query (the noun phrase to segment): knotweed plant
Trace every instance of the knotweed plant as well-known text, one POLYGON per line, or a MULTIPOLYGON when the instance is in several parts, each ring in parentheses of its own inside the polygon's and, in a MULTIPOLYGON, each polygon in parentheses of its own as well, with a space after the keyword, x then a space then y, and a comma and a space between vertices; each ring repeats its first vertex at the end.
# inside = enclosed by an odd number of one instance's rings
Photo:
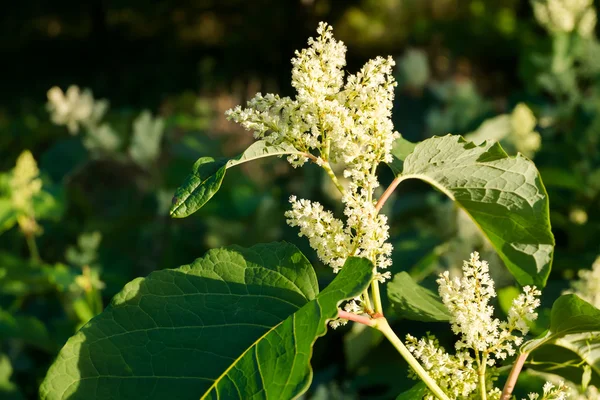
MULTIPOLYGON (((427 371, 453 399, 499 399, 502 391, 494 385, 499 373, 497 363, 515 354, 529 330, 529 326, 538 316, 536 310, 540 304, 539 297, 542 293, 534 287, 525 286, 522 293, 514 300, 508 314, 506 322, 494 317, 494 307, 489 303, 496 295, 494 283, 489 274, 489 264, 479 258, 479 253, 473 252, 469 261, 465 261, 462 269, 463 277, 450 278, 449 272, 442 273, 437 281, 441 298, 451 316, 450 320, 453 333, 461 338, 455 344, 455 354, 448 354, 432 335, 419 339, 407 334, 406 341, 408 349, 420 360, 427 371)), ((543 399, 558 398, 558 389, 551 392, 544 387, 543 399)), ((424 396, 427 400, 436 398, 431 394, 424 396)), ((533 393, 529 398, 538 398, 533 393)), ((411 371, 411 377, 418 378, 411 371)))
MULTIPOLYGON (((318 202, 291 195, 286 220, 309 242, 319 260, 337 273, 335 279, 321 291, 312 266, 296 247, 288 243, 259 244, 248 249, 237 247, 210 250, 205 257, 174 270, 161 270, 129 283, 102 314, 95 318, 68 342, 42 384, 42 398, 85 397, 90 392, 101 398, 124 398, 131 393, 143 398, 296 398, 308 389, 312 376, 310 361, 314 341, 326 333, 328 326, 337 327, 351 321, 379 330, 409 364, 412 376, 422 380, 402 398, 419 399, 509 399, 526 357, 518 346, 542 347, 563 333, 551 325, 550 336, 523 343, 537 312, 540 292, 550 273, 554 242, 550 227, 547 195, 535 165, 523 155, 508 156, 498 143, 488 142, 477 145, 457 136, 433 137, 415 145, 403 139, 394 129, 391 118, 394 97, 393 58, 376 57, 354 74, 344 72, 346 46, 334 38, 331 26, 321 23, 306 49, 294 53, 291 76, 295 97, 259 93, 246 104, 227 111, 227 118, 252 132, 257 141, 236 158, 199 157, 185 183, 176 190, 170 212, 174 218, 185 218, 199 209, 217 193, 228 169, 245 162, 270 156, 284 156, 294 168, 310 163, 322 169, 341 194, 344 215, 337 216, 318 202), (442 274, 439 280, 441 300, 412 280, 406 271, 391 278, 392 254, 388 217, 380 212, 399 184, 408 178, 426 181, 461 207, 476 223, 522 289, 503 322, 497 319, 489 302, 496 295, 487 264, 475 252, 464 266, 462 279, 442 274), (420 340, 408 335, 406 345, 392 329, 384 314, 390 312, 421 321, 450 320, 452 331, 460 337, 453 354, 446 353, 432 336, 420 340), (512 356, 518 357, 502 391, 495 386, 500 364, 512 356), (388 164, 395 177, 381 195, 375 190, 381 185, 377 173, 381 164, 388 164), (385 283, 393 309, 383 309, 381 283, 385 283)), ((546 384, 541 395, 531 394, 529 398, 564 399, 562 385, 546 384)))

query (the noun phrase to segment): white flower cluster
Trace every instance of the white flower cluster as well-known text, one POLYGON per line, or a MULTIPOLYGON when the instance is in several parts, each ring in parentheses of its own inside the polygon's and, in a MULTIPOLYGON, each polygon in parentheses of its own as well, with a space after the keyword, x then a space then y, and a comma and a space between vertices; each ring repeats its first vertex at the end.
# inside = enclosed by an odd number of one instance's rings
POLYGON ((17 212, 17 221, 21 230, 28 236, 41 233, 41 228, 37 223, 35 219, 33 203, 33 198, 42 190, 42 181, 39 176, 39 170, 36 162, 33 156, 29 150, 24 150, 18 158, 10 180, 11 196, 12 205, 17 212))
POLYGON ((108 102, 105 100, 95 100, 91 91, 88 89, 81 91, 78 86, 71 85, 65 93, 58 87, 53 87, 47 92, 48 102, 47 107, 50 113, 53 123, 62 126, 66 126, 71 134, 78 133, 80 126, 96 125, 102 119, 108 108, 108 102))
POLYGON ((529 107, 523 103, 519 103, 514 109, 510 116, 512 128, 512 133, 509 138, 513 143, 517 151, 522 152, 526 157, 531 157, 541 148, 541 137, 539 133, 535 131, 535 128, 537 121, 533 113, 529 107))
POLYGON ((120 145, 120 139, 116 133, 109 124, 101 122, 108 109, 109 105, 107 100, 98 100, 94 98, 92 93, 88 88, 81 91, 78 86, 71 85, 65 93, 58 87, 52 87, 47 93, 48 100, 47 108, 50 113, 52 122, 60 126, 66 126, 71 134, 77 134, 82 126, 85 130, 86 134, 83 140, 84 146, 93 152, 98 151, 113 151, 120 145))
MULTIPOLYGON (((343 43, 334 39, 331 27, 324 23, 319 23, 317 38, 308 40, 309 47, 296 53, 292 61, 292 86, 298 91, 295 99, 269 94, 257 94, 255 98, 249 101, 245 109, 239 106, 225 113, 229 119, 254 132, 255 137, 272 144, 290 144, 306 155, 291 155, 287 160, 294 166, 301 166, 310 158, 332 174, 329 162, 339 162, 345 165, 344 175, 349 181, 347 190, 338 185, 343 194, 346 222, 336 218, 318 203, 291 197, 292 209, 285 214, 289 225, 300 227, 300 236, 306 236, 322 261, 338 272, 348 256, 362 256, 368 258, 379 268, 386 268, 391 265, 392 246, 386 242, 389 236, 386 216, 378 215, 373 198, 373 191, 379 184, 375 174, 378 163, 391 161, 392 142, 400 135, 393 128, 391 117, 395 83, 392 73, 394 62, 391 58, 377 58, 366 63, 358 73, 348 76, 344 84, 344 72, 346 47, 343 43)), ((378 274, 375 278, 383 282, 390 274, 378 274)))
MULTIPOLYGON (((467 351, 462 351, 458 352, 454 355, 448 354, 435 337, 429 335, 425 338, 418 339, 410 335, 406 335, 406 344, 408 349, 417 359, 421 360, 423 366, 431 377, 446 393, 451 398, 468 398, 477 389, 478 381, 478 375, 476 361, 467 351)), ((423 398, 426 400, 434 400, 437 398, 433 394, 429 393, 423 398)), ((487 375, 489 386, 493 386, 492 383, 495 376, 487 375)), ((409 376, 414 379, 419 379, 411 369, 409 376)), ((488 398, 493 398, 495 390, 488 393, 488 398)))
POLYGON ((330 211, 325 211, 320 203, 302 199, 297 200, 296 196, 291 196, 290 201, 292 205, 292 211, 287 211, 285 215, 289 218, 288 223, 291 226, 295 226, 299 227, 300 231, 299 235, 308 237, 311 246, 317 253, 318 257, 334 269, 334 272, 338 272, 343 265, 345 261, 352 249, 352 241, 342 221, 334 217, 330 211))
POLYGON ((539 23, 551 32, 563 32, 567 33, 577 31, 582 37, 588 37, 592 35, 597 21, 597 15, 593 5, 593 0, 532 0, 532 4, 535 17, 539 23))
POLYGON ((542 397, 537 393, 529 393, 528 398, 522 400, 566 400, 568 397, 568 388, 562 380, 556 385, 550 382, 546 382, 543 387, 543 392, 542 397))
POLYGON ((438 280, 440 297, 451 315, 450 320, 453 332, 461 337, 455 345, 456 355, 450 355, 432 338, 417 340, 411 336, 407 336, 407 347, 420 360, 427 371, 450 395, 468 397, 477 387, 478 372, 483 368, 486 375, 486 387, 489 392, 488 399, 499 398, 500 391, 494 388, 492 384, 497 375, 496 360, 515 354, 515 347, 520 345, 529 329, 527 324, 537 318, 536 308, 541 304, 537 296, 542 293, 534 287, 525 286, 522 293, 513 302, 505 322, 493 317, 494 308, 489 303, 496 294, 493 282, 489 275, 489 267, 487 262, 479 259, 479 253, 473 252, 469 261, 463 263, 463 277, 451 279, 448 272, 443 272, 438 280), (522 334, 517 336, 516 330, 522 334))
POLYGON ((579 280, 572 283, 573 292, 596 307, 600 308, 600 257, 598 257, 593 264, 591 270, 579 270, 579 280))
MULTIPOLYGON (((452 316, 451 321, 453 332, 462 336, 455 346, 457 350, 465 348, 488 354, 493 353, 497 359, 505 359, 507 355, 513 355, 515 351, 514 346, 519 346, 522 342, 522 336, 517 336, 512 332, 519 331, 525 336, 529 330, 527 323, 537 319, 536 309, 541 304, 537 297, 542 293, 534 287, 524 286, 522 294, 515 299, 509 312, 507 322, 502 322, 493 316, 494 308, 489 303, 492 298, 496 296, 494 283, 489 274, 489 266, 487 262, 479 259, 479 253, 473 252, 469 261, 465 261, 463 265, 463 277, 451 279, 448 272, 443 273, 438 280, 440 297, 452 316)), ((490 357, 487 361, 491 367, 496 362, 490 357)))
MULTIPOLYGON (((331 26, 321 22, 317 30, 319 36, 315 39, 309 38, 309 48, 301 50, 292 61, 292 85, 297 91, 297 97, 293 99, 272 94, 263 95, 259 93, 247 105, 245 109, 239 106, 226 112, 227 118, 254 132, 256 138, 261 138, 272 144, 289 143, 300 151, 309 152, 316 150, 323 161, 342 161, 349 165, 347 174, 360 176, 373 168, 374 163, 389 161, 392 142, 399 135, 394 132, 390 118, 394 91, 396 84, 391 73, 395 62, 390 58, 386 59, 379 57, 366 63, 359 73, 349 76, 344 86, 345 44, 333 38, 331 26)), ((290 156, 289 161, 296 167, 308 161, 306 157, 290 156)))

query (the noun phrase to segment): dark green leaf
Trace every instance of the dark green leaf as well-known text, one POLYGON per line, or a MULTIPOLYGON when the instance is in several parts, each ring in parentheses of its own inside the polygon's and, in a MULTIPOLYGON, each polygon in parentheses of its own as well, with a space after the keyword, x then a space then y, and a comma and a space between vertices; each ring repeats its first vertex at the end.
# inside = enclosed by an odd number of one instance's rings
POLYGON ((395 400, 419 400, 423 398, 427 392, 427 388, 424 382, 420 382, 415 385, 409 390, 400 394, 395 400))
POLYGON ((314 340, 325 333, 327 320, 336 317, 338 302, 360 294, 371 281, 372 264, 363 259, 352 258, 328 287, 319 294, 314 270, 304 256, 292 244, 274 243, 245 249, 237 247, 209 251, 205 257, 179 269, 157 271, 147 277, 130 282, 103 313, 93 319, 69 340, 50 369, 40 391, 43 399, 94 399, 145 398, 151 399, 246 398, 292 398, 306 390, 313 376, 309 364, 314 340))
POLYGON ((443 137, 435 137, 419 143, 404 162, 403 179, 419 179, 425 181, 444 193, 465 210, 484 233, 510 271, 521 285, 534 284, 540 287, 544 286, 550 271, 554 246, 554 239, 550 227, 548 197, 538 172, 533 163, 522 155, 509 157, 498 143, 487 143, 477 146, 459 136, 448 135, 443 137))
POLYGON ((34 317, 28 316, 15 316, 5 311, 0 309, 0 337, 18 339, 22 340, 28 344, 52 352, 56 351, 56 347, 49 337, 48 332, 45 326, 41 321, 34 317))
POLYGON ((394 276, 393 281, 387 284, 387 292, 390 300, 397 315, 402 318, 413 320, 428 322, 449 321, 450 315, 448 311, 437 294, 417 284, 407 272, 400 272, 394 276))
POLYGON ((239 156, 232 159, 215 159, 211 157, 203 157, 197 160, 192 169, 192 173, 187 178, 183 185, 176 190, 170 212, 171 217, 182 218, 190 215, 202 207, 219 189, 228 168, 250 161, 261 158, 272 156, 279 156, 289 154, 302 154, 290 145, 284 144, 275 146, 267 144, 266 142, 261 140, 254 143, 239 156))

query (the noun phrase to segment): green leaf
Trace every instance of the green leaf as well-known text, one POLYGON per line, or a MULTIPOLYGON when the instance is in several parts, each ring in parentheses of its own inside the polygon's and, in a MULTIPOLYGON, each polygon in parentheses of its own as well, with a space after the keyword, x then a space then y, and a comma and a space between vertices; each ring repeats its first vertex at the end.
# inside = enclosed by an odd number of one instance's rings
POLYGON ((19 391, 18 387, 10 379, 13 373, 13 369, 9 357, 5 354, 0 353, 0 397, 4 400, 19 400, 23 398, 22 394, 19 391))
POLYGON ((450 314, 442 302, 437 294, 417 284, 407 272, 400 272, 394 276, 394 279, 387 286, 387 293, 395 311, 398 316, 406 319, 427 322, 449 321, 450 314))
POLYGON ((270 145, 266 142, 261 140, 254 143, 250 146, 239 156, 231 159, 215 159, 211 157, 203 157, 197 160, 192 169, 192 173, 187 178, 183 185, 178 188, 175 193, 170 211, 171 216, 177 218, 187 217, 202 207, 219 190, 227 169, 243 163, 261 158, 272 156, 279 156, 289 154, 303 154, 288 144, 274 145, 270 145))
POLYGON ((384 338, 383 334, 378 330, 359 323, 356 323, 351 325, 350 331, 345 335, 343 341, 346 366, 348 370, 355 370, 361 367, 363 361, 366 357, 384 338))
POLYGON ((234 247, 209 251, 204 258, 174 270, 161 270, 128 283, 103 313, 94 318, 69 340, 50 369, 40 389, 42 399, 122 399, 132 398, 165 399, 232 398, 236 399, 261 398, 283 399, 295 397, 306 390, 312 378, 309 362, 314 341, 326 332, 326 320, 336 317, 338 302, 360 294, 370 284, 372 265, 365 259, 351 258, 330 285, 319 294, 315 273, 307 259, 291 244, 273 243, 245 249, 234 247))
POLYGON ((391 153, 393 158, 392 162, 387 164, 391 168, 395 175, 399 175, 403 169, 403 163, 407 156, 413 152, 417 144, 410 142, 402 137, 400 137, 394 141, 391 153))
POLYGON ((539 287, 544 287, 550 271, 553 254, 554 240, 550 227, 548 197, 536 167, 531 161, 519 154, 510 158, 498 143, 484 143, 477 146, 459 136, 448 135, 443 137, 434 137, 419 143, 405 161, 402 179, 420 179, 430 184, 448 196, 466 211, 487 237, 509 270, 521 285, 535 284, 539 287))
POLYGON ((568 335, 596 332, 600 332, 600 310, 574 294, 567 294, 559 297, 552 306, 550 328, 540 337, 529 341, 523 345, 522 352, 531 352, 537 348, 545 344, 551 343, 568 335))
POLYGON ((581 384, 584 378, 584 370, 581 366, 587 366, 589 383, 594 385, 600 387, 600 337, 587 334, 574 334, 557 340, 553 343, 542 346, 534 351, 528 359, 527 367, 536 371, 550 373, 561 376, 566 380, 573 382, 577 385, 581 384))
POLYGON ((14 316, 0 308, 0 337, 18 339, 22 340, 28 344, 54 353, 57 350, 55 344, 50 338, 47 330, 45 326, 41 321, 34 317, 28 316, 14 316))
POLYGON ((396 400, 415 400, 422 399, 427 393, 427 388, 424 382, 420 382, 415 385, 409 390, 400 394, 396 398, 396 400))
POLYGON ((8 198, 0 198, 0 234, 9 229, 13 227, 17 222, 17 214, 13 208, 11 199, 7 197, 8 198))

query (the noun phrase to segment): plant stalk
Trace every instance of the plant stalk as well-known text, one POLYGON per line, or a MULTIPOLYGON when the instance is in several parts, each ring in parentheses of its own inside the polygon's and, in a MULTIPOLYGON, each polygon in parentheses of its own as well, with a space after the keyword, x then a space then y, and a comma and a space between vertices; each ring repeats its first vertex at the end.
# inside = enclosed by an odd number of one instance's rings
POLYGON ((379 212, 383 206, 397 187, 403 179, 404 178, 401 174, 394 179, 379 199, 375 206, 376 212, 379 212))
POLYGON ((393 331, 384 317, 375 319, 376 323, 375 328, 384 334, 384 335, 398 351, 428 388, 439 400, 450 400, 449 398, 423 368, 415 357, 410 352, 393 331))
POLYGON ((40 262, 41 260, 37 246, 35 239, 33 235, 26 234, 25 237, 32 261, 36 262, 40 262))
POLYGON ((342 195, 344 195, 345 191, 343 187, 338 180, 329 163, 330 162, 323 162, 322 167, 326 172, 333 182, 342 195))
POLYGON ((383 315, 383 310, 379 287, 379 282, 375 278, 371 283, 371 291, 374 305, 374 309, 375 313, 377 313, 381 315, 383 315))
POLYGON ((359 315, 355 314, 339 309, 338 310, 338 317, 344 319, 355 322, 363 324, 374 328, 377 323, 375 319, 372 319, 366 316, 359 315))
POLYGON ((511 396, 516 384, 518 377, 527 358, 529 353, 525 352, 520 354, 515 361, 512 368, 504 387, 501 395, 500 400, 510 400, 511 396))
POLYGON ((480 396, 481 400, 487 400, 487 392, 485 376, 486 365, 485 360, 482 353, 481 361, 477 355, 478 371, 479 386, 480 396))

